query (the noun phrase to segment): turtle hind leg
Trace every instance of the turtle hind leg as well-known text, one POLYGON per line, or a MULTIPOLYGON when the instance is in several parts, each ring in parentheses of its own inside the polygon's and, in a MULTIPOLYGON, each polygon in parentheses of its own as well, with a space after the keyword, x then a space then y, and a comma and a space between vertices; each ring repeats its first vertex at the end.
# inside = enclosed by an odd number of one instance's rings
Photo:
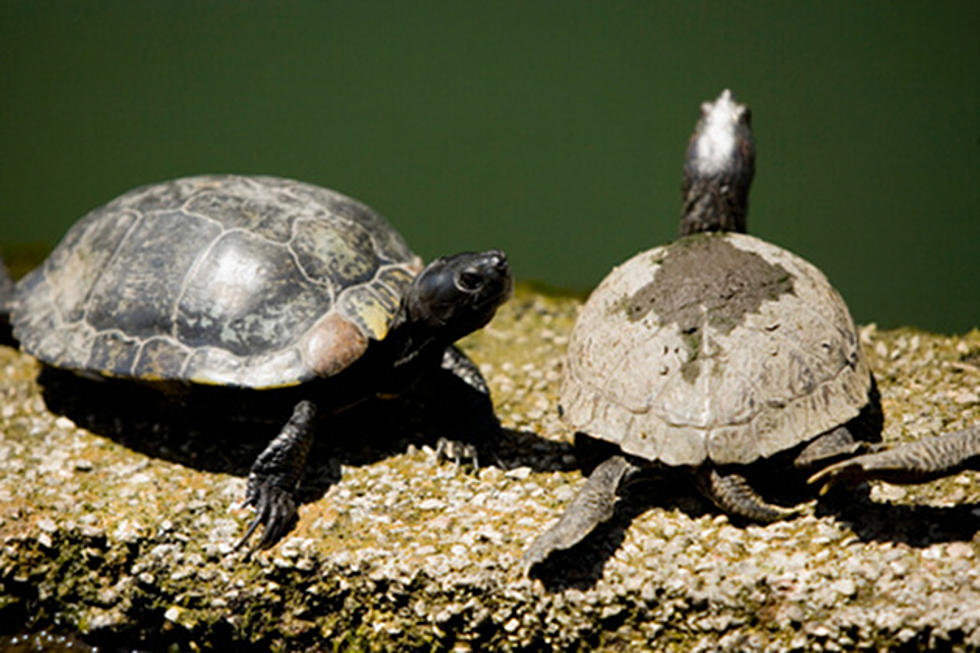
POLYGON ((822 468, 841 459, 879 450, 882 446, 880 443, 883 424, 883 414, 880 404, 880 398, 873 375, 867 404, 862 408, 858 416, 846 423, 819 435, 806 445, 793 461, 794 466, 804 472, 822 468))
POLYGON ((618 455, 610 458, 595 468, 557 523, 535 540, 522 557, 525 570, 529 570, 534 566, 542 562, 555 551, 569 548, 580 542, 600 524, 612 517, 616 501, 616 493, 626 475, 640 468, 622 456, 618 455))
POLYGON ((980 470, 980 424, 959 431, 923 439, 875 452, 849 458, 825 468, 809 478, 808 483, 822 485, 824 490, 832 484, 856 484, 866 480, 876 479, 899 484, 922 483, 970 469, 980 470))
POLYGON ((735 473, 722 473, 712 466, 706 465, 699 470, 696 479, 699 490, 717 506, 728 514, 761 523, 768 523, 789 517, 797 513, 796 509, 785 508, 767 502, 753 489, 742 475, 735 473))
POLYGON ((313 424, 316 411, 315 405, 308 399, 297 403, 289 420, 280 432, 259 455, 253 464, 248 479, 246 500, 244 504, 256 507, 256 514, 244 535, 235 546, 236 550, 244 546, 258 528, 264 525, 262 537, 246 552, 245 559, 258 550, 270 548, 283 537, 296 517, 296 500, 294 494, 305 465, 313 440, 313 424))
POLYGON ((872 446, 866 442, 854 437, 847 425, 843 425, 829 431, 812 440, 796 457, 793 462, 794 466, 803 471, 825 466, 829 463, 844 457, 851 457, 857 454, 867 452, 872 446))

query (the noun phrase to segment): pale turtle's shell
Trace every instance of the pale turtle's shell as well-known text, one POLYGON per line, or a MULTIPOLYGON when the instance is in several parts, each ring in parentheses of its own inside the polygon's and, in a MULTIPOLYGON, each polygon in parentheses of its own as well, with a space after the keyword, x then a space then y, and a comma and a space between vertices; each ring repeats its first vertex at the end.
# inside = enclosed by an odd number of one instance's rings
POLYGON ((626 453, 672 465, 748 463, 798 445, 855 417, 867 402, 872 378, 845 302, 817 268, 792 253, 754 237, 736 233, 698 234, 639 254, 612 271, 596 289, 582 309, 571 336, 560 398, 565 420, 578 431, 618 444, 626 453))
POLYGON ((18 284, 13 315, 15 334, 25 350, 50 365, 113 376, 264 388, 292 385, 341 371, 361 355, 370 339, 383 339, 394 319, 404 290, 421 268, 421 261, 386 220, 361 203, 328 189, 276 177, 214 175, 184 178, 134 189, 80 219, 46 261, 18 284))

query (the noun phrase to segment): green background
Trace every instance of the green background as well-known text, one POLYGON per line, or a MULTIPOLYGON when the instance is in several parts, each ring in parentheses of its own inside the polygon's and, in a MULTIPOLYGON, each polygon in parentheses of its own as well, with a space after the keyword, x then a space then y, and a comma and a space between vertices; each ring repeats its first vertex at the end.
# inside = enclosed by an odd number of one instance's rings
POLYGON ((0 11, 0 250, 16 253, 26 242, 52 245, 76 218, 133 186, 186 174, 220 172, 277 174, 329 186, 367 202, 389 217, 425 258, 462 249, 501 247, 509 252, 517 276, 584 291, 634 252, 673 239, 677 229, 681 159, 700 104, 728 86, 752 107, 758 154, 749 231, 799 253, 823 269, 847 300, 857 321, 959 332, 980 324, 980 114, 980 2, 302 2, 1 1, 0 11))

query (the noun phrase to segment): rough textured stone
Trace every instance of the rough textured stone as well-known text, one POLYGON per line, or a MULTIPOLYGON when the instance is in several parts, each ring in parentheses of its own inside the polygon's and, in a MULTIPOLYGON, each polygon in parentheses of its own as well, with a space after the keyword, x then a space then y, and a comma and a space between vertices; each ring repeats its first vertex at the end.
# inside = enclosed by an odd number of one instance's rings
MULTIPOLYGON (((314 451, 320 464, 303 483, 310 488, 296 527, 278 546, 246 563, 230 550, 251 514, 239 508, 251 459, 264 443, 245 434, 169 431, 166 425, 138 423, 140 436, 88 431, 47 410, 36 379, 37 363, 9 348, 0 348, 0 621, 29 629, 71 628, 89 644, 131 647, 175 643, 189 647, 332 648, 434 650, 727 650, 936 648, 980 648, 980 483, 974 472, 895 492, 886 485, 808 505, 798 518, 765 526, 737 526, 704 502, 685 481, 650 482, 634 488, 611 520, 540 579, 524 579, 518 563, 526 546, 560 514, 583 478, 568 433, 554 411, 562 355, 579 301, 548 297, 523 288, 486 329, 462 343, 489 380, 506 435, 497 460, 478 470, 436 460, 428 421, 414 417, 412 400, 389 411, 350 412, 337 418, 314 451)), ((903 441, 980 421, 980 331, 949 338, 908 330, 880 331, 869 325, 860 334, 880 383, 886 417, 885 442, 903 441)))

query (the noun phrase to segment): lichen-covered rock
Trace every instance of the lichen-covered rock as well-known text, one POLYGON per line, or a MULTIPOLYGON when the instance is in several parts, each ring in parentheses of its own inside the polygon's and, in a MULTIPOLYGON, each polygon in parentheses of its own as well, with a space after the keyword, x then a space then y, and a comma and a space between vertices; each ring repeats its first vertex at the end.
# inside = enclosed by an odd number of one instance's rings
MULTIPOLYGON (((164 424, 138 424, 140 438, 116 433, 110 419, 91 432, 46 409, 33 359, 3 346, 0 354, 0 621, 27 629, 71 628, 89 643, 119 646, 166 645, 315 649, 347 646, 367 650, 617 650, 646 647, 662 650, 726 650, 980 647, 980 481, 972 471, 921 486, 897 487, 873 482, 869 494, 851 494, 844 504, 810 502, 798 518, 763 526, 736 527, 685 483, 671 483, 635 502, 627 498, 548 583, 523 578, 518 563, 523 550, 563 509, 582 480, 569 432, 555 412, 562 357, 579 303, 523 289, 486 330, 462 342, 489 381, 506 434, 496 461, 477 470, 434 461, 428 418, 385 417, 369 409, 337 418, 336 431, 364 433, 362 438, 337 438, 314 449, 317 465, 307 475, 298 525, 279 546, 245 564, 231 550, 248 512, 239 508, 250 460, 263 441, 214 440, 164 424)), ((882 393, 887 444, 972 425, 980 419, 980 331, 948 338, 910 330, 880 331, 868 325, 859 332, 882 393)))

